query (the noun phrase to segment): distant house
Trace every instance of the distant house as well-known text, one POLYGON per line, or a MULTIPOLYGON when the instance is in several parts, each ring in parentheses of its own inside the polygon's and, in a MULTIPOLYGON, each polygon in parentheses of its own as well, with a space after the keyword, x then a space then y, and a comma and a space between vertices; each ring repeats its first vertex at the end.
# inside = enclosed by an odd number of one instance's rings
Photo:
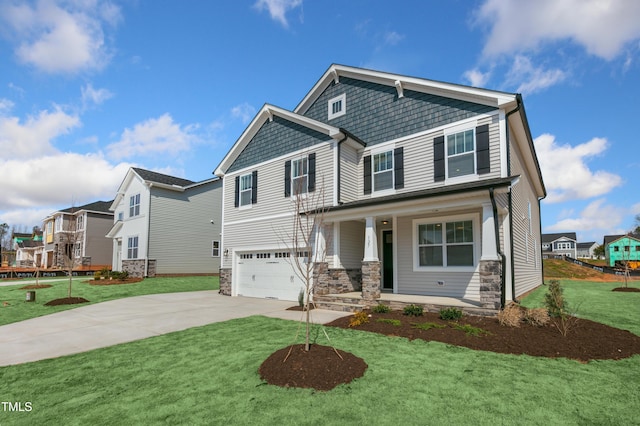
POLYGON ((605 257, 607 264, 612 267, 617 266, 623 266, 624 262, 629 261, 640 261, 640 239, 630 235, 610 235, 604 237, 603 246, 604 244, 605 257))
POLYGON ((581 243, 577 243, 577 258, 597 259, 597 257, 594 253, 594 250, 598 247, 598 243, 594 242, 583 242, 581 243))
POLYGON ((132 276, 141 277, 145 276, 193 274, 217 274, 220 267, 220 258, 222 183, 217 177, 197 182, 138 168, 131 168, 127 173, 110 208, 114 214, 111 228, 106 234, 111 240, 111 262, 113 270, 127 271, 132 276))
POLYGON ((12 233, 12 246, 15 253, 15 266, 20 267, 33 267, 41 261, 43 245, 42 238, 42 232, 36 228, 31 234, 23 233, 12 233))
POLYGON ((544 255, 557 255, 568 256, 572 258, 577 258, 577 238, 575 232, 567 232, 565 233, 561 233, 541 234, 542 251, 544 255))
POLYGON ((113 214, 108 209, 112 201, 98 201, 77 207, 72 207, 52 213, 43 220, 43 255, 39 266, 46 268, 65 268, 65 258, 69 253, 73 253, 75 266, 109 265, 111 258, 111 242, 105 236, 113 221, 113 214))

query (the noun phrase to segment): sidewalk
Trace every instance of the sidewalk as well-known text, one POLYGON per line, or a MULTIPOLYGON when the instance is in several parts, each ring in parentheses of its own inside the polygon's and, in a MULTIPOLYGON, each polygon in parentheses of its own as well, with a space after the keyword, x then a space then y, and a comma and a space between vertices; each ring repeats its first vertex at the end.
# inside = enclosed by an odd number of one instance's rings
MULTIPOLYGON (((2 326, 0 326, 0 367, 62 356, 133 341, 199 326, 254 315, 259 315, 290 320, 301 320, 301 311, 287 311, 295 302, 243 297, 220 296, 216 290, 138 296, 94 304, 2 326)), ((327 323, 350 313, 318 309, 311 311, 314 323, 327 323)))

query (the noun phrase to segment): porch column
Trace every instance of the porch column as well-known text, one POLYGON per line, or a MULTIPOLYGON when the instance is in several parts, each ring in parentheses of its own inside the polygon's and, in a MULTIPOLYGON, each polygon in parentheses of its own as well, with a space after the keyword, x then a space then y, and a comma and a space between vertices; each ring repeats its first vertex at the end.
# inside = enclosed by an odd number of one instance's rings
POLYGON ((365 244, 364 257, 363 261, 367 262, 372 261, 379 261, 378 254, 377 240, 375 218, 373 217, 366 217, 365 238, 365 244))
POLYGON ((313 251, 312 256, 313 262, 325 262, 326 256, 326 240, 325 235, 324 228, 316 225, 314 227, 314 240, 313 251))
POLYGON ((378 255, 377 239, 375 221, 375 217, 366 217, 365 236, 365 244, 364 257, 362 263, 362 296, 365 301, 373 301, 380 298, 381 286, 380 263, 378 255))
POLYGON ((497 250, 497 244, 495 230, 495 223, 493 214, 492 203, 482 203, 483 212, 482 233, 482 251, 480 261, 489 260, 500 260, 497 250))

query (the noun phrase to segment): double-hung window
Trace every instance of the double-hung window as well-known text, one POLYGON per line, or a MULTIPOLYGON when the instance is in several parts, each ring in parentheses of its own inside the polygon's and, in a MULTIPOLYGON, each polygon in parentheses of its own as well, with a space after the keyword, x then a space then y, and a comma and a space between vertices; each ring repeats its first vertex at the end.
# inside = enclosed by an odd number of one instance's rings
POLYGON ((389 150, 384 152, 378 153, 373 155, 373 192, 393 188, 393 151, 389 150))
POLYGON ((291 171, 292 175, 291 178, 292 188, 291 193, 295 195, 308 193, 308 157, 301 158, 303 159, 292 160, 291 165, 291 171))
POLYGON ((212 257, 219 257, 220 255, 220 241, 216 240, 215 240, 213 241, 212 242, 212 257))
POLYGON ((251 205, 252 201, 252 184, 253 186, 252 178, 252 174, 248 174, 240 176, 240 196, 239 205, 244 206, 251 205))
POLYGON ((137 194, 130 197, 130 204, 129 211, 130 217, 134 217, 140 215, 140 194, 137 194))
POLYGON ((470 219, 462 218, 461 219, 447 222, 415 221, 417 250, 416 263, 416 268, 441 267, 467 267, 475 265, 474 221, 470 219))
POLYGON ((138 257, 138 236, 134 236, 136 237, 129 237, 128 240, 127 259, 137 259, 138 257))
POLYGON ((448 178, 452 178, 466 175, 475 174, 475 152, 474 129, 469 129, 458 133, 447 135, 446 144, 448 178))
POLYGON ((75 258, 80 258, 82 255, 82 243, 76 243, 74 246, 74 254, 75 258))

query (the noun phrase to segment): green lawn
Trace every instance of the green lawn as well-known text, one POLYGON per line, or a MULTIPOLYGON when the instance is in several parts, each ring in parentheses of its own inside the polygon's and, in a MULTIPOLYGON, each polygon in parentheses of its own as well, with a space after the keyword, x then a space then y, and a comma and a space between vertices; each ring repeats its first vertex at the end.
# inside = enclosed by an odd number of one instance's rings
MULTIPOLYGON (((205 276, 195 276, 191 277, 151 278, 138 283, 106 286, 91 286, 87 278, 75 278, 72 287, 72 297, 82 297, 94 303, 128 297, 151 294, 219 289, 219 277, 205 276)), ((0 325, 6 324, 78 307, 80 305, 44 306, 49 301, 67 296, 68 280, 63 281, 47 282, 53 286, 45 289, 36 289, 36 302, 25 302, 26 290, 19 289, 24 286, 24 282, 9 286, 0 286, 0 325)))
MULTIPOLYGON (((206 326, 76 355, 22 365, 0 368, 1 401, 31 402, 31 412, 0 412, 0 424, 228 424, 232 425, 259 424, 466 424, 623 425, 640 424, 640 356, 618 361, 596 361, 585 364, 565 359, 551 359, 480 352, 434 342, 412 341, 354 330, 327 329, 335 346, 361 357, 370 365, 364 377, 328 392, 281 388, 262 383, 257 373, 258 366, 272 352, 291 343, 297 327, 296 322, 260 317, 252 317, 206 326)), ((600 312, 610 319, 621 317, 634 333, 640 333, 637 317, 640 295, 612 293, 609 284, 566 282, 566 293, 568 300, 582 299, 582 312, 585 317, 600 312), (623 312, 608 316, 609 307, 623 312)), ((524 302, 531 306, 540 300, 541 295, 535 292, 524 302)))

